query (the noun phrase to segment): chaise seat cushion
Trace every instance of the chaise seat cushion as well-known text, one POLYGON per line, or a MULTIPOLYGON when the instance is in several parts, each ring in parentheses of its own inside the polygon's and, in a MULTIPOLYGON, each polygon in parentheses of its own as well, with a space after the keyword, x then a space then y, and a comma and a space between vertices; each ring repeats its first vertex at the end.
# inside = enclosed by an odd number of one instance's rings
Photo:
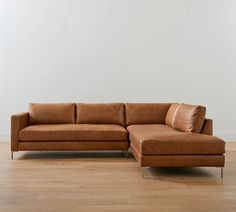
POLYGON ((35 125, 29 126, 23 129, 19 133, 19 140, 22 141, 127 141, 127 133, 126 129, 119 125, 105 124, 54 124, 52 125, 35 125))
POLYGON ((140 154, 147 155, 197 155, 214 154, 212 155, 223 154, 225 151, 225 144, 223 140, 217 137, 208 135, 198 134, 199 133, 183 132, 179 131, 167 125, 157 124, 148 124, 144 125, 132 125, 127 128, 129 135, 131 143, 131 148, 134 147, 140 154))

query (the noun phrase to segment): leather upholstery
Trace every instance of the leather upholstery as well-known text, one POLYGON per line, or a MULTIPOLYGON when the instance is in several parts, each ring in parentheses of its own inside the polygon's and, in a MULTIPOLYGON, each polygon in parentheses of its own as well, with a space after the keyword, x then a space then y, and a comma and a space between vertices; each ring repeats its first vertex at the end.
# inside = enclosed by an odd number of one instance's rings
POLYGON ((169 126, 173 127, 175 118, 177 113, 178 108, 179 110, 180 104, 178 103, 173 103, 170 107, 167 113, 165 120, 165 124, 169 125, 169 126))
POLYGON ((28 121, 29 113, 27 112, 23 113, 21 113, 14 115, 11 116, 11 151, 18 151, 18 145, 19 135, 19 131, 24 128, 28 125, 28 121))
POLYGON ((173 126, 176 129, 186 132, 193 132, 200 133, 202 129, 205 118, 206 110, 206 108, 202 106, 196 105, 181 104, 178 109, 176 115, 174 119, 173 126))
POLYGON ((139 124, 164 124, 165 122, 165 118, 168 110, 171 105, 170 103, 127 103, 125 104, 126 112, 126 125, 139 124))
POLYGON ((75 104, 73 103, 56 103, 50 104, 34 103, 30 103, 29 106, 29 122, 31 125, 34 124, 70 124, 75 123, 75 104))
POLYGON ((22 141, 60 141, 60 140, 64 141, 68 140, 69 141, 77 140, 88 141, 92 140, 97 141, 122 141, 127 140, 127 133, 126 129, 119 125, 101 124, 55 124, 51 125, 35 125, 29 126, 21 130, 19 134, 19 139, 22 141))
POLYGON ((11 116, 11 151, 28 150, 43 150, 47 151, 62 150, 127 150, 129 146, 129 139, 132 153, 142 166, 157 167, 172 167, 209 166, 224 167, 225 142, 219 138, 212 136, 213 128, 213 121, 205 118, 206 109, 201 106, 195 106, 183 104, 179 104, 139 103, 136 104, 132 103, 124 104, 117 103, 111 104, 77 104, 77 114, 75 104, 30 104, 30 112, 11 116), (128 125, 129 134, 123 126, 128 125), (76 119, 79 124, 75 124, 75 117, 76 119))
POLYGON ((94 104, 90 104, 81 103, 77 104, 77 123, 82 124, 116 124, 124 126, 125 124, 124 104, 122 103, 112 103, 94 104))
POLYGON ((225 145, 224 141, 219 138, 212 136, 202 134, 194 133, 188 133, 179 131, 172 128, 166 125, 132 125, 127 128, 129 134, 129 138, 131 142, 138 150, 142 155, 193 155, 216 154, 223 154, 225 151, 225 145))
POLYGON ((213 135, 213 120, 211 119, 205 119, 201 133, 203 134, 212 135, 213 135))

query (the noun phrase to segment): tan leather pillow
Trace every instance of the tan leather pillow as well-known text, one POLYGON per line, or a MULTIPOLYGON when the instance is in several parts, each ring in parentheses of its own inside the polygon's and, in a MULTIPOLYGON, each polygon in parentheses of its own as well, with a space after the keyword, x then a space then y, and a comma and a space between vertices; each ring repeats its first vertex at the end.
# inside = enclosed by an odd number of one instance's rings
POLYGON ((182 131, 189 132, 193 132, 200 133, 203 126, 204 120, 205 120, 206 108, 202 106, 198 105, 181 104, 178 109, 173 123, 173 127, 182 131))
POLYGON ((108 103, 94 104, 78 103, 77 106, 77 123, 84 124, 116 124, 124 126, 125 122, 124 105, 123 103, 108 103))
POLYGON ((125 104, 126 112, 126 125, 139 124, 164 124, 165 122, 165 118, 168 110, 171 104, 169 103, 127 103, 125 104))
POLYGON ((30 103, 29 106, 29 123, 32 124, 60 124, 75 123, 75 104, 73 103, 30 103))
POLYGON ((175 117, 179 108, 180 104, 178 103, 173 103, 170 107, 167 113, 165 120, 165 124, 170 125, 168 126, 174 127, 173 123, 174 124, 175 117))

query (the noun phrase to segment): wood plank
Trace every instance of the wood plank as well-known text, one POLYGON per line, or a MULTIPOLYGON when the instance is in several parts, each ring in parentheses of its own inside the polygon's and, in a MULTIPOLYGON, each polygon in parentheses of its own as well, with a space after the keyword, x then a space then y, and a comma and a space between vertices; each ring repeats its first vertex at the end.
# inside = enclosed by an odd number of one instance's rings
POLYGON ((224 172, 224 180, 220 178, 220 168, 161 168, 145 169, 145 179, 141 179, 141 169, 133 157, 125 158, 122 153, 117 152, 105 153, 46 152, 18 152, 14 153, 14 160, 10 160, 10 148, 8 143, 0 143, 0 211, 109 211, 197 211, 236 211, 236 143, 226 143, 226 165, 224 172))

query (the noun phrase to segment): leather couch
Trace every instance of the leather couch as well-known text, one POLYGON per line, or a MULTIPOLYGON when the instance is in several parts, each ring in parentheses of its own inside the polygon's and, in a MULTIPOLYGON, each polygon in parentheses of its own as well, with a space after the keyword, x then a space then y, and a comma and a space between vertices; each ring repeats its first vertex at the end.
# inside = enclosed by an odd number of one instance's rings
POLYGON ((220 138, 213 136, 213 120, 205 118, 206 108, 199 105, 193 105, 173 103, 109 103, 105 104, 65 103, 49 104, 31 103, 29 106, 29 112, 17 114, 11 117, 11 143, 12 159, 14 151, 56 151, 99 150, 112 150, 131 151, 141 167, 221 167, 221 177, 223 177, 223 169, 225 162, 225 142, 220 138))

